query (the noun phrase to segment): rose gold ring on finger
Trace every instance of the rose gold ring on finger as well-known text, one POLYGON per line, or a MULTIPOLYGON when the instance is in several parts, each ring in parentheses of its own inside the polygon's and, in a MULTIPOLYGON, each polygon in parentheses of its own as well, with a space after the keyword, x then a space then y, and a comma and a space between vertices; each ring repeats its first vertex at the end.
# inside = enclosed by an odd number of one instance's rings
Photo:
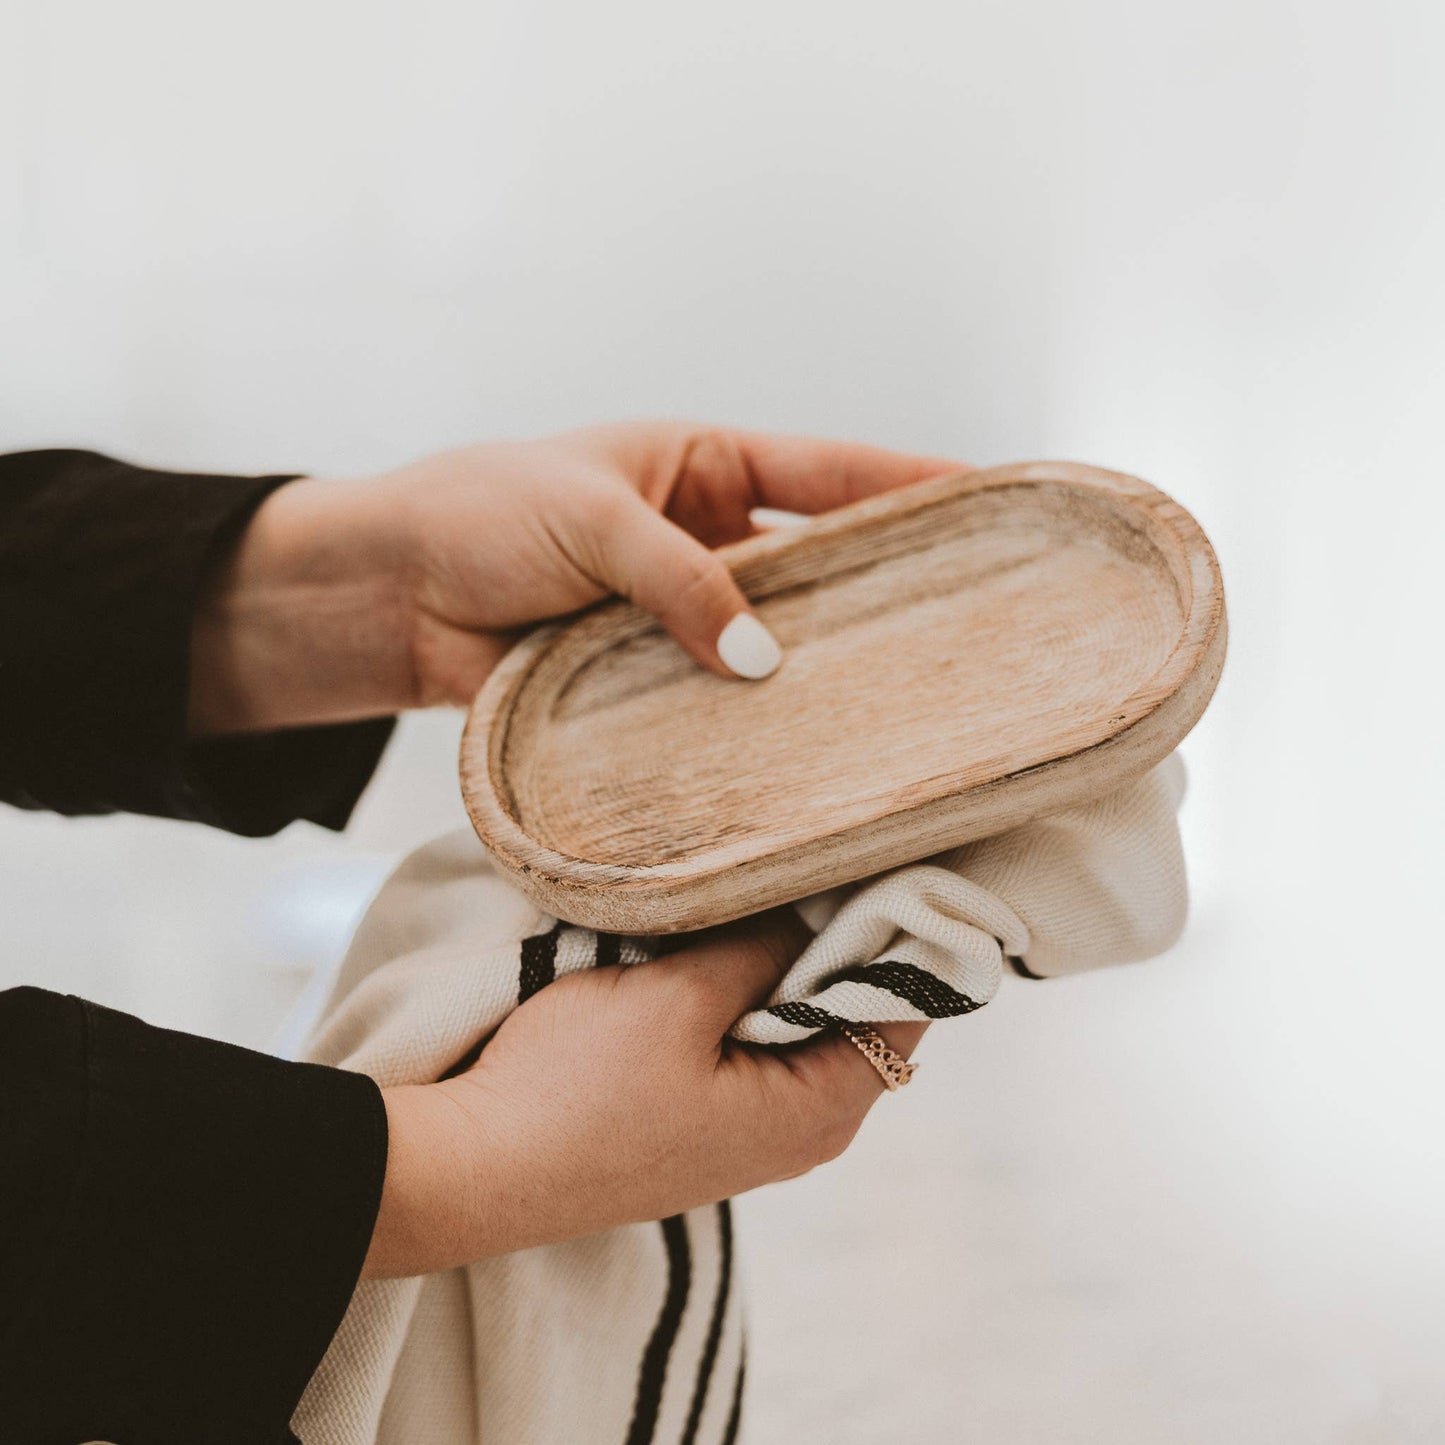
POLYGON ((854 1044, 878 1073, 889 1091, 896 1091, 911 1080, 918 1066, 890 1048, 874 1029, 843 1022, 839 1027, 842 1034, 854 1044))

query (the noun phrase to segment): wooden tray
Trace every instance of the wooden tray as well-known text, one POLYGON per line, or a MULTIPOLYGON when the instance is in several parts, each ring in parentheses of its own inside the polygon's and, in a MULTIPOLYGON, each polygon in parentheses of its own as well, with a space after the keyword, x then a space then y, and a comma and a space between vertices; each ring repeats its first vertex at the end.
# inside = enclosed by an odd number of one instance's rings
POLYGON ((1133 477, 1073 464, 1035 462, 931 480, 726 549, 734 575, 785 649, 783 666, 764 682, 729 681, 701 670, 638 608, 616 601, 526 638, 499 664, 474 703, 461 746, 462 794, 478 834, 527 894, 552 914, 597 929, 648 934, 705 927, 917 859, 1100 795, 1165 758, 1203 713, 1223 665, 1226 629, 1221 579, 1212 547, 1193 517, 1160 491, 1133 477))

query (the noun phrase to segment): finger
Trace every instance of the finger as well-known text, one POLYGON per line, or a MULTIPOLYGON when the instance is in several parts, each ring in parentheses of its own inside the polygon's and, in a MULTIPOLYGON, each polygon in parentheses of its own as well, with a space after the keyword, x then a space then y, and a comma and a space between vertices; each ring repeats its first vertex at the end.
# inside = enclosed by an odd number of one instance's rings
POLYGON ((681 525, 713 544, 747 535, 749 509, 762 507, 811 515, 937 475, 972 470, 959 462, 943 458, 902 454, 862 444, 800 437, 717 429, 699 432, 684 451, 667 510, 681 525))
POLYGON ((771 674, 781 661, 781 647, 754 613, 724 563, 716 555, 637 496, 629 494, 616 513, 603 543, 605 582, 658 618, 664 628, 703 666, 722 674, 758 680, 771 674))
MULTIPOLYGON (((794 1071, 820 1098, 837 1100, 847 1109, 853 1110, 857 1119, 888 1089, 881 1075, 852 1041, 843 1034, 829 1032, 793 1051, 791 1056, 781 1055, 794 1071)), ((883 1038, 886 1045, 906 1059, 911 1056, 928 1025, 924 1022, 895 1022, 870 1026, 883 1038)))
POLYGON ((688 1000, 689 1014, 718 1040, 743 1014, 764 1004, 813 937, 793 908, 783 908, 695 936, 683 948, 657 961, 652 968, 667 969, 688 1000))
POLYGON ((882 1036, 886 1044, 905 1058, 910 1057, 929 1025, 924 1021, 901 1021, 874 1025, 874 1029, 882 1036))
MULTIPOLYGON (((731 1075, 743 1087, 753 1088, 755 1128, 758 1138, 768 1137, 774 1154, 791 1176, 836 1157, 847 1148, 870 1109, 887 1089, 882 1077, 847 1037, 830 1031, 793 1048, 773 1049, 739 1045, 730 1052, 731 1075)), ((911 1052, 926 1024, 887 1025, 889 1045, 901 1053, 911 1052)))

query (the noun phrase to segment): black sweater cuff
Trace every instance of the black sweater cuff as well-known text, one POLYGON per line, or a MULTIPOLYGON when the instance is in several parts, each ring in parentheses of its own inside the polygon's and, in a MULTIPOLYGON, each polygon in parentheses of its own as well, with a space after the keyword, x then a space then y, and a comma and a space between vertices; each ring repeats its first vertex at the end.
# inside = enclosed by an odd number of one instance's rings
POLYGON ((278 1060, 237 1047, 149 1026, 130 1016, 42 990, 24 987, 0 995, 0 1141, 6 1156, 0 1179, 0 1420, 9 1445, 69 1445, 94 1438, 144 1445, 277 1445, 292 1440, 288 1421, 345 1310, 366 1253, 379 1204, 386 1159, 386 1118, 380 1090, 363 1074, 278 1060))
POLYGON ((270 493, 293 478, 193 475, 138 468, 86 451, 44 451, 0 457, 0 801, 71 815, 123 811, 194 820, 250 835, 271 834, 297 818, 342 827, 388 741, 391 720, 291 730, 255 737, 189 741, 187 723, 192 615, 204 578, 270 493))

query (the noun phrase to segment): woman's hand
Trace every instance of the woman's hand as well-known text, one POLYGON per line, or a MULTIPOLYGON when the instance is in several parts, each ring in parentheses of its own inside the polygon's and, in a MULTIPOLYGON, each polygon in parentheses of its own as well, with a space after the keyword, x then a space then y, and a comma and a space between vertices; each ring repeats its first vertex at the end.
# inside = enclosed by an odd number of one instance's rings
POLYGON ((386 714, 409 707, 468 702, 523 625, 576 610, 615 592, 650 610, 701 664, 721 673, 760 677, 776 665, 779 652, 711 548, 752 534, 749 511, 758 505, 810 514, 959 467, 945 460, 903 456, 864 446, 660 422, 597 428, 534 442, 486 444, 448 452, 363 481, 301 480, 270 496, 206 589, 194 623, 191 722, 196 734, 257 730, 386 714))
MULTIPOLYGON (((727 1030, 741 1014, 763 1002, 810 937, 789 909, 693 938, 683 950, 649 964, 599 969, 565 977, 536 994, 505 1020, 470 1071, 443 1083, 385 1090, 390 1143, 383 1199, 364 1273, 369 1276, 416 1274, 636 1221, 653 1220, 805 1172, 842 1152, 884 1085, 852 1043, 834 1034, 783 1050, 752 1049, 729 1040, 727 1030)), ((925 1025, 893 1024, 881 1028, 893 1048, 907 1054, 925 1025)))

